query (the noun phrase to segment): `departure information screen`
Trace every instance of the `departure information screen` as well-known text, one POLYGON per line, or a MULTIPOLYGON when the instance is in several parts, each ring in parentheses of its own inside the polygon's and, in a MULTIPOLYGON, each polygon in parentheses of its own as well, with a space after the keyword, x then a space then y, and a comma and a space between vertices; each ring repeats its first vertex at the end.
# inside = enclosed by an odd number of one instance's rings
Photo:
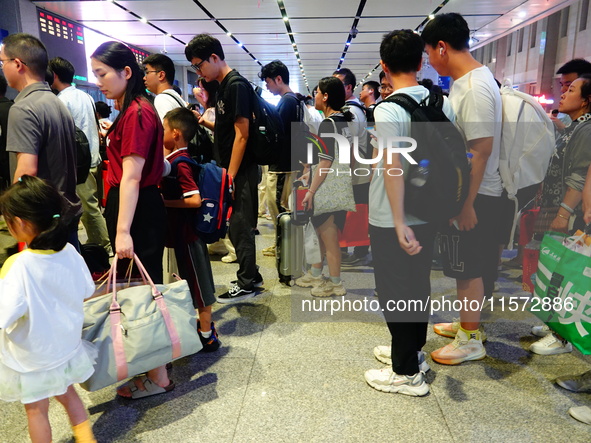
POLYGON ((60 16, 38 8, 37 10, 40 36, 41 40, 47 48, 49 59, 53 58, 58 56, 68 60, 75 67, 75 82, 88 82, 87 63, 87 57, 85 47, 84 28, 78 24, 60 16))

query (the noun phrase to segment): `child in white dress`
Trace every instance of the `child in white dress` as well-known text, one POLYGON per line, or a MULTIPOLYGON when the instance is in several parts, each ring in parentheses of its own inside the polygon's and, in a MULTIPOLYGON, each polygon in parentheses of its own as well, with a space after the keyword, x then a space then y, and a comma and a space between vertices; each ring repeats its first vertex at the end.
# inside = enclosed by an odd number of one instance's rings
POLYGON ((0 272, 0 399, 6 401, 21 401, 26 409, 31 440, 35 442, 51 442, 51 429, 48 417, 49 397, 55 397, 67 410, 77 443, 95 442, 86 409, 72 385, 86 380, 93 372, 97 352, 92 344, 81 339, 83 320, 83 300, 93 294, 95 287, 84 260, 67 240, 69 232, 65 201, 54 187, 42 179, 24 175, 0 197, 0 209, 14 238, 29 245, 27 249, 8 258, 0 272))

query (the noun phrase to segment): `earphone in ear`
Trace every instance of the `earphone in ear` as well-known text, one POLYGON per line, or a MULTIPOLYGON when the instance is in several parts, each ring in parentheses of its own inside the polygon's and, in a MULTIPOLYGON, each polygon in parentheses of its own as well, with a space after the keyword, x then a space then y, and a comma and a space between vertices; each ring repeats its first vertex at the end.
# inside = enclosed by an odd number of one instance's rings
POLYGON ((442 55, 443 55, 443 48, 440 48, 439 54, 442 55))

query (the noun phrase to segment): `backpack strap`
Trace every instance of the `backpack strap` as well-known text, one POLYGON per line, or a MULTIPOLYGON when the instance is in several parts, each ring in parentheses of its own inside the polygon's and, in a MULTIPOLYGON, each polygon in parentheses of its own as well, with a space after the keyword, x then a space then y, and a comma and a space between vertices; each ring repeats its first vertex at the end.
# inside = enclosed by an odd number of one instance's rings
POLYGON ((364 106, 354 101, 347 101, 344 103, 348 106, 352 106, 362 110, 365 116, 366 114, 367 116, 367 108, 364 106))
POLYGON ((434 107, 442 111, 444 100, 442 94, 430 92, 429 96, 427 97, 419 103, 410 96, 406 94, 396 94, 392 95, 378 103, 374 106, 378 106, 382 103, 396 103, 412 115, 417 108, 421 106, 427 106, 434 107))
POLYGON ((180 104, 180 107, 185 108, 187 105, 183 102, 182 102, 174 95, 168 92, 165 91, 161 93, 166 95, 172 97, 176 102, 180 104))
POLYGON ((382 103, 393 103, 397 104, 410 114, 412 115, 416 109, 421 105, 416 102, 413 98, 406 94, 394 94, 381 101, 378 105, 382 103))
POLYGON ((169 175, 169 176, 176 177, 177 173, 178 165, 180 163, 186 163, 188 164, 193 168, 199 165, 198 164, 197 162, 191 158, 190 158, 183 155, 176 157, 171 163, 171 171, 169 175))

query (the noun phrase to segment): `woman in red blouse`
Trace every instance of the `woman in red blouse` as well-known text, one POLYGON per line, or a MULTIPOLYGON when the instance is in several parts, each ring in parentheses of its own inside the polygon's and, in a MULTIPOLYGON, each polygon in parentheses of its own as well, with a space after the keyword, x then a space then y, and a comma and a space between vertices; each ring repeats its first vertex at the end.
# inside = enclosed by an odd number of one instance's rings
MULTIPOLYGON (((107 197, 105 216, 111 242, 119 259, 131 259, 136 252, 155 283, 162 283, 163 274, 162 263, 166 217, 165 208, 158 187, 163 171, 163 127, 154 108, 147 98, 143 81, 143 75, 132 51, 121 42, 103 42, 91 56, 91 66, 96 78, 96 84, 107 98, 115 100, 119 114, 107 133, 107 154, 110 164, 107 180, 111 187, 107 197)), ((149 395, 170 391, 175 386, 168 378, 164 365, 148 372, 147 377, 137 377, 118 389, 118 394, 125 397, 140 398, 149 395)))

